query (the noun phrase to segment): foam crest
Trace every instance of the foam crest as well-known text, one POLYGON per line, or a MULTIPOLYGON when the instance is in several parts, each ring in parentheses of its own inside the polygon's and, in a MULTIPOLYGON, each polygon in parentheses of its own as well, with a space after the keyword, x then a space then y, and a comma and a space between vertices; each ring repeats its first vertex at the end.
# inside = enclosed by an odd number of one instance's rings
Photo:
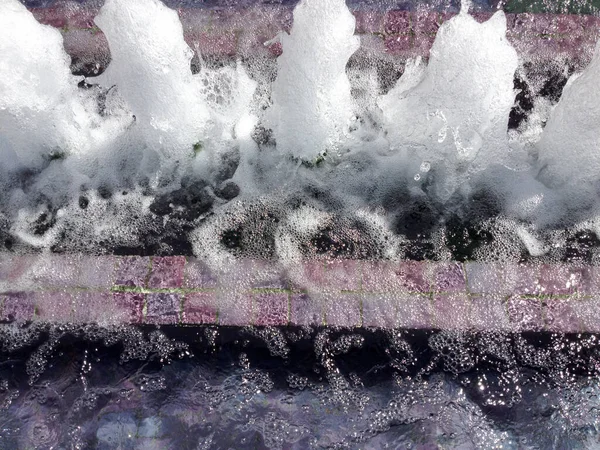
POLYGON ((435 174, 439 198, 446 199, 450 197, 464 177, 471 171, 484 169, 488 164, 502 162, 508 149, 506 137, 509 112, 514 103, 513 78, 518 65, 518 58, 516 52, 505 38, 506 20, 503 12, 498 12, 486 22, 480 24, 463 9, 460 14, 444 23, 439 30, 431 50, 431 56, 427 66, 423 67, 419 61, 409 66, 394 89, 378 101, 383 111, 390 145, 398 151, 406 152, 408 158, 417 156, 420 164, 426 163, 431 170, 429 175, 420 174, 418 179, 424 179, 435 174))
POLYGON ((565 187, 570 184, 584 189, 592 183, 597 191, 600 171, 600 155, 598 151, 600 147, 600 90, 598 86, 598 80, 600 76, 600 44, 597 44, 594 55, 590 64, 581 74, 576 74, 571 77, 564 89, 560 100, 552 112, 538 145, 540 158, 541 178, 549 185, 555 187, 565 187))
POLYGON ((0 152, 2 158, 2 168, 9 169, 16 166, 35 167, 50 159, 74 153, 84 153, 94 147, 96 136, 91 132, 102 124, 83 94, 76 88, 80 78, 73 76, 70 71, 70 59, 64 50, 62 37, 59 31, 49 26, 40 25, 26 8, 16 0, 5 0, 0 5, 0 152))
POLYGON ((279 35, 283 51, 277 62, 277 76, 272 88, 272 106, 267 116, 280 151, 309 161, 328 151, 339 152, 346 137, 354 109, 346 67, 349 58, 359 48, 359 40, 354 34, 355 20, 343 0, 302 0, 294 10, 294 20, 291 33, 279 35))
POLYGON ((191 155, 194 144, 201 140, 206 130, 209 112, 201 94, 199 80, 192 75, 190 63, 194 54, 183 38, 183 29, 176 12, 157 0, 107 0, 95 20, 106 36, 110 47, 112 60, 106 72, 99 79, 107 88, 115 85, 135 117, 135 126, 138 134, 150 148, 160 151, 163 156, 175 159, 191 155))

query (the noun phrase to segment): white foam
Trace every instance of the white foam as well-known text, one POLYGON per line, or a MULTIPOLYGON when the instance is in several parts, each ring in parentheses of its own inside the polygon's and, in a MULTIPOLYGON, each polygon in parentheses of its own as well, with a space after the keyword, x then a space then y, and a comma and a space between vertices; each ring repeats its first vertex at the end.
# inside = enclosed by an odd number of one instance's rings
POLYGON ((523 226, 519 226, 515 229, 517 234, 531 256, 540 256, 544 254, 548 251, 548 247, 537 237, 529 230, 523 226))
POLYGON ((310 161, 322 153, 329 151, 333 153, 340 151, 347 134, 354 109, 346 67, 349 58, 359 48, 359 39, 354 34, 355 20, 343 0, 302 0, 294 9, 294 21, 290 34, 281 34, 280 39, 283 51, 277 62, 277 76, 272 88, 272 106, 267 116, 268 122, 273 129, 279 151, 310 161))
POLYGON ((572 75, 564 89, 560 100, 552 112, 538 145, 542 178, 550 187, 565 187, 569 185, 584 188, 592 183, 597 193, 600 176, 600 89, 598 85, 600 74, 600 42, 596 47, 592 61, 582 74, 572 75))
POLYGON ((49 26, 39 24, 28 10, 18 0, 5 0, 0 3, 0 154, 4 168, 19 166, 35 167, 41 164, 45 156, 53 155, 86 154, 96 148, 103 135, 103 131, 97 132, 103 125, 101 118, 95 113, 95 105, 90 105, 89 96, 76 88, 80 78, 73 76, 70 71, 70 59, 63 47, 63 40, 59 31, 49 26))
POLYGON ((431 49, 429 63, 425 69, 418 61, 409 66, 394 88, 378 102, 383 110, 390 146, 422 161, 427 161, 436 177, 437 191, 440 198, 448 199, 471 170, 483 170, 489 163, 498 163, 506 159, 508 115, 514 102, 513 77, 518 65, 518 58, 516 52, 506 39, 506 20, 503 12, 497 12, 486 22, 480 24, 467 14, 464 7, 461 13, 443 24, 440 28, 431 49))
POLYGON ((199 82, 192 74, 190 64, 193 53, 183 38, 183 29, 176 12, 168 8, 158 0, 107 0, 94 21, 102 29, 109 43, 111 54, 111 62, 107 70, 99 79, 107 87, 116 85, 119 93, 125 100, 135 118, 136 131, 149 147, 159 151, 164 157, 175 159, 193 155, 193 145, 202 139, 209 117, 209 111, 202 99, 199 82))

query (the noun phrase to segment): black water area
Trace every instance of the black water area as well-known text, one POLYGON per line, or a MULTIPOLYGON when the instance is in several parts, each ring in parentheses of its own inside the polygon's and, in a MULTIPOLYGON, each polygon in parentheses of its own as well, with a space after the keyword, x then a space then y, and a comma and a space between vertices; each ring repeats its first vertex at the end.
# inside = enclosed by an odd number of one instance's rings
MULTIPOLYGON (((406 240, 401 249, 403 259, 436 261, 448 254, 456 261, 471 261, 490 254, 504 239, 489 222, 494 210, 481 211, 480 207, 492 202, 483 196, 477 196, 468 203, 474 210, 444 211, 443 206, 418 199, 404 203, 390 213, 390 227, 394 235, 406 240)), ((124 244, 110 239, 93 241, 83 240, 79 229, 63 228, 50 249, 53 253, 67 253, 78 252, 97 254, 156 256, 194 256, 193 242, 190 233, 199 227, 214 214, 211 196, 182 190, 157 197, 150 207, 152 213, 145 222, 144 232, 131 244, 124 244), (173 205, 166 202, 180 194, 188 205, 173 212, 173 205)), ((317 229, 300 244, 301 251, 308 258, 386 259, 385 249, 365 224, 341 214, 331 222, 317 229)), ((270 260, 277 258, 275 236, 278 225, 286 218, 281 209, 258 211, 251 211, 242 220, 220 231, 218 237, 220 249, 237 257, 252 257, 270 260)), ((518 243, 517 260, 522 263, 535 262, 593 263, 600 246, 600 240, 595 230, 583 229, 572 233, 552 247, 544 255, 532 256, 524 245, 518 243)), ((0 235, 5 251, 20 253, 38 252, 13 234, 7 221, 5 229, 0 226, 0 235)), ((40 236, 52 230, 57 209, 41 212, 35 224, 34 234, 40 236)), ((316 201, 309 192, 307 202, 298 199, 300 206, 316 201)), ((547 240, 551 242, 554 229, 549 229, 547 240)), ((84 196, 79 201, 85 205, 84 196)), ((304 196, 304 192, 296 198, 304 196)))
POLYGON ((5 324, 0 330, 2 349, 0 356, 0 448, 131 449, 143 448, 222 449, 368 449, 383 448, 406 449, 493 448, 580 449, 596 447, 599 443, 600 409, 600 345, 596 335, 517 334, 400 330, 277 328, 232 328, 216 327, 114 328, 29 325, 23 328, 5 324))
MULTIPOLYGON (((54 253, 73 253, 157 256, 194 256, 193 231, 208 225, 213 217, 239 194, 240 188, 234 181, 226 180, 211 184, 201 178, 184 182, 183 187, 154 196, 137 235, 124 244, 110 235, 105 237, 87 236, 77 223, 56 225, 62 210, 46 198, 39 197, 38 216, 31 224, 31 235, 41 238, 54 234, 54 242, 49 249, 54 253)), ((308 206, 332 213, 332 219, 305 236, 298 246, 304 257, 311 258, 385 259, 388 240, 384 240, 365 223, 344 208, 342 200, 333 192, 311 186, 305 186, 274 198, 272 203, 261 202, 255 205, 249 200, 244 214, 230 219, 230 224, 215 231, 221 250, 237 257, 251 257, 277 260, 276 234, 288 216, 308 206)), ((402 239, 401 254, 403 259, 436 261, 449 255, 455 261, 467 261, 487 257, 505 242, 505 235, 499 232, 495 220, 501 213, 501 200, 492 192, 482 189, 465 198, 457 197, 454 204, 441 203, 424 195, 412 198, 400 183, 396 190, 393 186, 379 206, 385 213, 390 235, 402 239)), ((521 242, 515 241, 510 258, 523 262, 593 263, 600 246, 600 240, 594 229, 578 229, 557 240, 554 233, 560 232, 561 228, 551 227, 538 233, 542 239, 554 243, 544 255, 532 256, 521 242)), ((23 253, 39 251, 14 232, 13 223, 0 217, 0 238, 5 251, 23 253)), ((88 196, 82 191, 77 205, 83 212, 88 206, 88 196)), ((108 190, 100 202, 111 205, 113 194, 108 190)), ((140 212, 132 211, 132 220, 138 220, 140 212)), ((127 190, 118 193, 122 198, 127 190)))

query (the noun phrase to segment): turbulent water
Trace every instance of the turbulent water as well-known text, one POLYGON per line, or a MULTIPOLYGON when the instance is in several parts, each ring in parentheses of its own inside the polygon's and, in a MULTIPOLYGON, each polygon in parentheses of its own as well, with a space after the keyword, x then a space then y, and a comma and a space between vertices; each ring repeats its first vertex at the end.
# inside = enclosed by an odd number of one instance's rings
MULTIPOLYGON (((407 60, 398 78, 374 59, 352 60, 361 44, 355 33, 355 21, 343 0, 302 0, 295 9, 291 31, 271 38, 283 48, 278 60, 211 61, 185 43, 178 15, 158 0, 106 0, 95 21, 110 43, 111 63, 98 77, 74 76, 59 30, 39 24, 19 0, 0 0, 0 237, 6 251, 147 254, 194 254, 221 270, 235 257, 279 259, 283 265, 321 256, 398 260, 402 259, 514 261, 528 259, 598 263, 600 236, 600 45, 584 71, 552 87, 553 95, 533 95, 525 115, 516 98, 540 80, 527 79, 526 65, 506 38, 506 18, 501 10, 482 24, 469 15, 469 2, 464 2, 460 13, 440 26, 428 59, 407 60)), ((0 448, 79 449, 247 449, 439 449, 600 449, 600 343, 596 335, 314 328, 114 327, 34 324, 0 324, 0 448)), ((557 60, 551 69, 565 79, 569 69, 557 60)))
POLYGON ((307 329, 169 329, 161 331, 119 327, 115 328, 37 326, 24 329, 3 325, 0 329, 0 350, 4 361, 0 366, 0 448, 73 449, 397 449, 598 449, 598 428, 600 424, 599 345, 597 336, 520 335, 483 333, 307 329))
POLYGON ((506 38, 506 18, 501 10, 481 24, 469 15, 469 3, 465 1, 459 14, 440 25, 428 59, 407 60, 401 78, 385 84, 375 65, 351 63, 361 41, 355 34, 355 20, 343 0, 303 0, 295 7, 291 32, 272 37, 283 49, 275 64, 259 58, 217 64, 186 44, 178 15, 158 0, 106 0, 95 20, 110 46, 111 61, 106 71, 97 77, 74 76, 58 30, 39 24, 18 0, 4 0, 0 5, 0 235, 7 250, 25 252, 37 250, 163 254, 197 254, 218 265, 238 255, 291 260, 322 255, 379 258, 520 260, 524 258, 597 260, 600 121, 598 78, 600 49, 584 71, 571 76, 560 99, 534 98, 528 115, 509 131, 509 120, 516 107, 515 80, 527 88, 524 65, 506 38))

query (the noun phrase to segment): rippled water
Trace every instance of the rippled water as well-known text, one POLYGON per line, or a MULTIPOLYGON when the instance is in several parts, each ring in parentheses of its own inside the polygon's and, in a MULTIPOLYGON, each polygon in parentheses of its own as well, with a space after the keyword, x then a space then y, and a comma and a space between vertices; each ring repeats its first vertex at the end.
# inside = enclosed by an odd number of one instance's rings
POLYGON ((598 338, 592 335, 508 334, 315 329, 225 328, 150 329, 124 328, 105 329, 34 326, 18 329, 11 325, 1 329, 3 347, 1 377, 0 448, 197 449, 258 449, 357 448, 431 449, 530 448, 534 449, 597 448, 600 405, 598 381, 600 362, 598 338))

